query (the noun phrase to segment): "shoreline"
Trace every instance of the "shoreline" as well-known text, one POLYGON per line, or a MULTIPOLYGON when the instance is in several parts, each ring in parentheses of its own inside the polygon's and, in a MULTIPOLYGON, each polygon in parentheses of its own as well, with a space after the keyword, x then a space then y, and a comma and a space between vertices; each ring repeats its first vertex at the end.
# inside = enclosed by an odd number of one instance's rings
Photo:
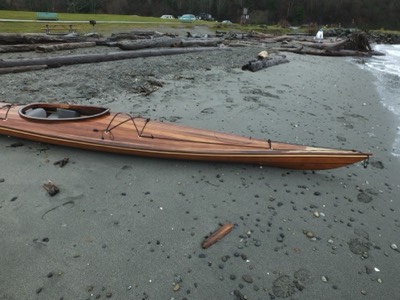
POLYGON ((375 79, 375 85, 381 100, 382 104, 395 118, 397 132, 395 140, 393 144, 392 151, 393 155, 400 158, 400 111, 399 104, 396 103, 397 95, 400 90, 400 85, 397 83, 400 75, 398 71, 396 72, 398 57, 399 48, 393 45, 383 45, 375 45, 374 48, 379 47, 378 49, 382 49, 386 55, 384 59, 372 58, 365 62, 367 65, 360 65, 360 68, 372 73, 375 79))
POLYGON ((109 106, 112 110, 131 112, 155 119, 196 127, 286 142, 370 151, 374 153, 366 170, 360 164, 329 171, 308 172, 244 165, 214 164, 129 157, 40 144, 1 136, 0 181, 2 200, 0 205, 2 265, 0 297, 8 299, 92 299, 96 297, 116 299, 235 299, 244 294, 250 299, 267 299, 292 295, 293 299, 358 299, 392 298, 399 294, 396 265, 400 254, 391 248, 391 243, 400 246, 397 196, 400 189, 397 178, 400 162, 389 153, 396 133, 390 113, 381 104, 373 83, 373 75, 341 58, 316 57, 287 54, 290 63, 276 66, 254 73, 243 71, 239 67, 258 54, 260 47, 234 48, 228 53, 200 53, 166 57, 156 57, 98 64, 71 66, 37 72, 3 75, 1 99, 15 102, 64 101, 109 106), (224 222, 234 223, 234 230, 207 250, 201 248, 202 239, 224 222), (162 82, 162 86, 147 97, 136 93, 136 87, 147 85, 150 79, 162 82), (40 186, 49 179, 61 188, 58 195, 50 198, 40 186), (52 163, 68 156, 71 161, 62 169, 52 163), (24 143, 20 148, 9 147, 15 141, 24 143))

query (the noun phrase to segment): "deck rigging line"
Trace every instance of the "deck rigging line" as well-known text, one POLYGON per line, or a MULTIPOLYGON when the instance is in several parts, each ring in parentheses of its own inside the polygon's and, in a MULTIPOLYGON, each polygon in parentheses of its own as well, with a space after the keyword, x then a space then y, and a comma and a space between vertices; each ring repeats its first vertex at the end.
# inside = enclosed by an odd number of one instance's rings
MULTIPOLYGON (((105 130, 102 130, 102 134, 101 138, 104 139, 104 134, 110 134, 110 138, 114 141, 114 136, 111 131, 126 123, 132 121, 136 131, 137 135, 142 138, 158 139, 162 139, 171 141, 190 142, 194 143, 215 145, 228 146, 236 146, 252 148, 252 149, 256 148, 260 148, 262 147, 252 145, 252 140, 253 139, 249 138, 250 142, 246 143, 230 143, 224 142, 216 143, 218 142, 196 141, 191 140, 174 138, 162 137, 155 137, 152 135, 145 135, 144 131, 147 125, 151 121, 149 117, 145 119, 145 123, 140 130, 137 124, 136 125, 135 119, 143 119, 142 117, 138 116, 135 117, 129 114, 120 112, 116 113, 110 121, 105 130), (118 115, 126 115, 128 118, 112 126, 111 125, 118 115)), ((266 150, 272 150, 272 143, 270 139, 266 143, 266 150)), ((221 139, 219 137, 214 135, 217 139, 221 139)))
POLYGON ((3 106, 0 108, 1 109, 2 109, 6 108, 7 110, 4 117, 0 117, 0 120, 5 120, 3 121, 7 120, 8 114, 12 106, 12 104, 8 104, 3 106))

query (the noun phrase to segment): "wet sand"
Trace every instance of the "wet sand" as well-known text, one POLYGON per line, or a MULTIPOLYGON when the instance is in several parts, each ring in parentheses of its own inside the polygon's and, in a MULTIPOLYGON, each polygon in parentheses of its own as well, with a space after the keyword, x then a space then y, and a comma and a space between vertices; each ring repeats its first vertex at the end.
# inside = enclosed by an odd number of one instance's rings
MULTIPOLYGON (((112 109, 191 126, 292 143, 369 151, 374 154, 367 169, 360 164, 334 170, 312 172, 243 165, 203 163, 131 157, 66 148, 0 136, 0 242, 1 248, 0 299, 270 299, 287 297, 292 299, 395 299, 400 293, 398 278, 400 253, 391 248, 391 244, 399 245, 399 160, 390 154, 397 125, 392 115, 381 104, 371 75, 343 58, 316 57, 287 54, 290 62, 253 73, 239 69, 263 47, 232 48, 233 50, 128 60, 88 65, 76 65, 41 71, 0 76, 1 89, 0 100, 10 102, 67 102, 108 106, 112 109), (235 223, 234 230, 207 250, 201 248, 202 239, 225 222, 235 223), (60 188, 60 193, 51 198, 42 187, 49 179, 60 188), (157 86, 155 82, 161 83, 157 90, 145 97, 140 91, 157 86), (69 157, 69 163, 61 168, 53 162, 69 157)), ((2 54, 0 58, 5 59, 26 54, 2 54)))

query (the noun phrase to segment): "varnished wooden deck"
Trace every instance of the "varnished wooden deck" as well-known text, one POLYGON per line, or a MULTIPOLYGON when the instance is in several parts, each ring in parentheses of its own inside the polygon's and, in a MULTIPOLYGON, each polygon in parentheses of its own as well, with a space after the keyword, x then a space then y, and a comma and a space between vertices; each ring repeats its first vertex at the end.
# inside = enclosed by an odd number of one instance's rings
POLYGON ((154 121, 138 117, 133 117, 123 113, 119 114, 111 113, 100 114, 93 118, 86 118, 74 120, 34 120, 19 115, 20 106, 7 107, 5 103, 0 103, 0 126, 0 134, 8 135, 31 140, 54 144, 93 150, 162 158, 255 164, 294 169, 315 170, 336 168, 368 159, 371 154, 350 150, 321 148, 267 141, 211 131, 154 121))

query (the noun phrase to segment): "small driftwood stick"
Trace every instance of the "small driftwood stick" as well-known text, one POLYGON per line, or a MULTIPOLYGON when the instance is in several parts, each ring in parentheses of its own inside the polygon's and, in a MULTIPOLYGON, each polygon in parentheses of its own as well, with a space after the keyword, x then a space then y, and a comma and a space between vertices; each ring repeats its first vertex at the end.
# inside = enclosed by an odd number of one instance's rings
POLYGON ((49 180, 48 183, 43 184, 43 188, 47 191, 50 196, 53 196, 57 194, 58 192, 59 194, 59 188, 55 185, 49 180))
POLYGON ((211 234, 203 241, 201 245, 203 249, 207 249, 208 248, 226 235, 230 232, 231 232, 233 228, 233 224, 229 223, 225 223, 227 224, 224 224, 219 228, 211 234))
POLYGON ((63 167, 69 162, 69 158, 67 157, 65 158, 64 158, 61 160, 54 162, 54 165, 58 165, 62 168, 63 167))

